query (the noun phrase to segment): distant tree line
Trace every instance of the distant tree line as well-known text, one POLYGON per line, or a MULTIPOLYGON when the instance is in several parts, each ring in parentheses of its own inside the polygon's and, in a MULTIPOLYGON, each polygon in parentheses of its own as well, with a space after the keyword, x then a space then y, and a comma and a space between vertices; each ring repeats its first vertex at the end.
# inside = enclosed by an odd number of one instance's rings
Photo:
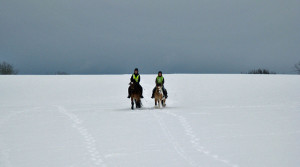
POLYGON ((300 63, 299 61, 296 65, 295 63, 295 69, 298 74, 300 74, 300 63))
MULTIPOLYGON (((18 70, 15 69, 13 65, 8 63, 4 61, 0 63, 0 75, 14 75, 18 74, 18 70)), ((259 69, 250 70, 247 74, 276 74, 275 72, 267 70, 268 69, 263 69, 259 68, 259 69)), ((298 62, 298 63, 294 65, 295 71, 296 72, 299 74, 300 74, 300 62, 298 62)), ((68 75, 68 73, 66 72, 61 71, 57 71, 57 72, 53 74, 58 75, 68 75)))
POLYGON ((259 69, 261 68, 257 69, 251 70, 247 73, 250 74, 277 74, 274 72, 270 71, 266 69, 259 69))
POLYGON ((60 71, 58 71, 54 74, 57 75, 70 75, 66 72, 60 71))
POLYGON ((18 73, 18 70, 15 69, 14 66, 8 63, 7 64, 4 60, 4 62, 0 63, 0 74, 5 75, 14 75, 18 73))
MULTIPOLYGON (((4 61, 0 63, 0 75, 14 75, 18 74, 18 70, 15 69, 13 65, 8 63, 4 61)), ((54 73, 51 74, 58 75, 68 75, 68 73, 63 71, 58 71, 54 73)))

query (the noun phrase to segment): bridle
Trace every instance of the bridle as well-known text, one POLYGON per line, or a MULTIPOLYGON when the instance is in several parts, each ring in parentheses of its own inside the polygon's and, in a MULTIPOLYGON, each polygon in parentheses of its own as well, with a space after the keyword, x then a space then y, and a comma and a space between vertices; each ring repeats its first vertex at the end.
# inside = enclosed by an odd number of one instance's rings
POLYGON ((137 92, 138 90, 137 84, 132 82, 129 83, 130 87, 130 91, 133 92, 137 92))
POLYGON ((157 86, 157 91, 159 94, 163 94, 162 91, 162 86, 157 86))

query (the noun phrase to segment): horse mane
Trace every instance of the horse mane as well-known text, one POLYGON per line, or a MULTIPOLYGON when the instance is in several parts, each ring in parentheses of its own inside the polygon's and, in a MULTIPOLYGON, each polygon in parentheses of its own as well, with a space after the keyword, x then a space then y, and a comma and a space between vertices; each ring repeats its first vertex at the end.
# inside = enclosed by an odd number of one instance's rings
POLYGON ((138 83, 134 82, 130 82, 129 85, 130 85, 130 89, 131 93, 136 94, 141 94, 141 92, 138 88, 138 83))
POLYGON ((162 86, 162 84, 161 83, 157 83, 156 86, 162 86))

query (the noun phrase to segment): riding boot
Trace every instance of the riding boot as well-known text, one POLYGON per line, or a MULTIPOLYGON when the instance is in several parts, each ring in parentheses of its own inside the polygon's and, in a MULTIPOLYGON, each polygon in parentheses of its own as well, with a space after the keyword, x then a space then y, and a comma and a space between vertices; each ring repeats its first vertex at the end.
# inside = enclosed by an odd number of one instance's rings
POLYGON ((141 98, 145 98, 143 96, 143 89, 140 85, 141 94, 141 98))
POLYGON ((168 97, 167 93, 164 94, 165 99, 169 98, 168 97))
POLYGON ((151 98, 154 98, 154 94, 156 89, 156 86, 153 90, 151 98))
POLYGON ((163 93, 165 98, 167 99, 168 98, 167 91, 163 86, 163 93))
POLYGON ((128 88, 128 97, 126 98, 130 98, 131 96, 130 92, 130 88, 128 88))

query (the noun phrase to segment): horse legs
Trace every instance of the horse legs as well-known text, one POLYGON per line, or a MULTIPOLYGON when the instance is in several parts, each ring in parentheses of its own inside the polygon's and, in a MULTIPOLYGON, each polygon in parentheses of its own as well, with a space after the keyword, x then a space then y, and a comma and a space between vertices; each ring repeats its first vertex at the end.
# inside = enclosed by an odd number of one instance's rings
POLYGON ((133 111, 134 107, 134 103, 132 98, 131 100, 131 108, 133 111))
POLYGON ((141 108, 140 100, 135 100, 136 106, 136 108, 141 108))
POLYGON ((157 99, 155 99, 155 106, 157 106, 157 99))
POLYGON ((161 100, 159 98, 158 103, 158 108, 160 108, 161 104, 161 100))
POLYGON ((162 100, 162 106, 165 107, 166 106, 165 101, 167 100, 163 99, 165 100, 162 100))

